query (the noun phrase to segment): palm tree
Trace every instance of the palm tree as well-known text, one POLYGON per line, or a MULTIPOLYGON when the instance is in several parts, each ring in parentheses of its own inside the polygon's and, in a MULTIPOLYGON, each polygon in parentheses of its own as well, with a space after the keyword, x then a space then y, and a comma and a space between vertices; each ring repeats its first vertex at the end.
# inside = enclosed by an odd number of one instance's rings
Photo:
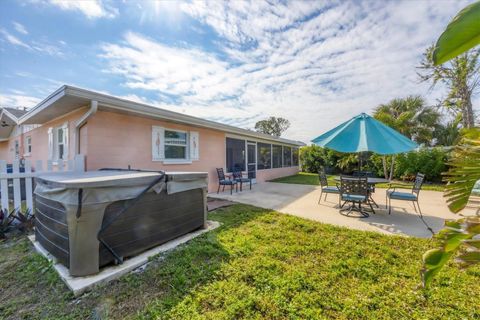
POLYGON ((393 99, 389 103, 380 105, 374 110, 373 117, 398 131, 404 135, 420 144, 431 145, 434 137, 435 129, 440 127, 441 114, 435 108, 426 106, 423 98, 419 96, 407 96, 409 97, 393 99))

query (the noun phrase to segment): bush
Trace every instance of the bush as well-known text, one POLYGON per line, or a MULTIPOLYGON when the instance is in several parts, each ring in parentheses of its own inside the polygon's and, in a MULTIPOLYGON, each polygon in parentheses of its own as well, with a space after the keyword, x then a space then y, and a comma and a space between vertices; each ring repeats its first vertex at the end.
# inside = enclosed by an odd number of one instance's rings
MULTIPOLYGON (((413 180, 417 172, 425 173, 427 181, 434 182, 440 182, 442 179, 441 173, 447 170, 446 163, 448 159, 448 152, 441 148, 426 148, 395 156, 394 178, 404 180, 413 180)), ((342 173, 349 174, 354 170, 358 168, 358 154, 346 153, 342 153, 313 145, 301 148, 300 151, 300 157, 302 165, 302 171, 307 172, 316 173, 322 167, 326 168, 327 173, 342 173)), ((376 176, 384 177, 383 162, 383 156, 377 154, 365 153, 362 156, 364 165, 362 169, 373 172, 376 176)), ((386 156, 388 172, 391 166, 392 156, 386 156)))
POLYGON ((425 173, 427 181, 434 181, 438 182, 442 180, 441 174, 447 170, 446 164, 448 153, 440 148, 433 148, 431 149, 422 149, 416 152, 410 152, 405 154, 401 154, 396 157, 395 170, 395 177, 407 180, 413 180, 417 172, 425 173))

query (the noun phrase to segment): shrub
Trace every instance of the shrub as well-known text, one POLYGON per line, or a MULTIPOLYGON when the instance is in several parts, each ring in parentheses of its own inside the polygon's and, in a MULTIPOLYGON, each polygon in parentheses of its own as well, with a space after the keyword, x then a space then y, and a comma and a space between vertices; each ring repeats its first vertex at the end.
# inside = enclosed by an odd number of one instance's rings
MULTIPOLYGON (((424 148, 417 151, 413 151, 408 153, 396 155, 395 158, 394 173, 393 177, 397 179, 412 181, 418 171, 425 174, 428 181, 435 182, 440 182, 442 179, 441 173, 447 170, 446 164, 448 157, 448 151, 441 148, 424 148)), ((332 150, 315 146, 301 147, 300 156, 302 167, 302 171, 316 173, 323 165, 328 173, 342 173, 349 174, 358 167, 358 154, 336 152, 332 150)), ((384 176, 383 161, 383 156, 377 154, 363 153, 365 166, 361 169, 373 172, 376 176, 384 176)), ((390 170, 392 158, 390 155, 386 157, 388 171, 390 170)))
POLYGON ((428 181, 440 182, 442 179, 441 173, 447 170, 445 163, 447 162, 448 152, 440 148, 425 148, 418 151, 411 152, 404 154, 400 154, 396 156, 395 167, 395 177, 405 180, 413 180, 417 172, 421 172, 425 174, 428 181))

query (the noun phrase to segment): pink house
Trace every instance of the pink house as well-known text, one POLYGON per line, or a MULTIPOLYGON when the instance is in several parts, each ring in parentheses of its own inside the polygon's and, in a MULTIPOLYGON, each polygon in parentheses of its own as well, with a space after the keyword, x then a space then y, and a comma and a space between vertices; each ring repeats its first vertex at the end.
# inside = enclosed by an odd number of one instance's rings
POLYGON ((209 173, 209 191, 216 191, 218 184, 216 168, 224 168, 226 172, 231 172, 236 166, 258 182, 298 173, 298 149, 303 143, 282 138, 278 138, 248 130, 158 108, 71 86, 63 86, 31 109, 26 111, 4 108, 0 116, 0 158, 10 162, 16 158, 24 158, 32 161, 49 159, 54 161, 72 159, 77 154, 84 154, 86 170, 94 170, 102 168, 128 168, 173 171, 203 171, 209 173))

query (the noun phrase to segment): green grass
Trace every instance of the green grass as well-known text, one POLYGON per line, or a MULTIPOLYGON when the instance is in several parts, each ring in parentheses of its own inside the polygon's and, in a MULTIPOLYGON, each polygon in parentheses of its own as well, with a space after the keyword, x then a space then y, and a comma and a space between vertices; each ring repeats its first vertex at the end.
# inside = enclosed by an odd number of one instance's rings
MULTIPOLYGON (((272 182, 298 184, 315 185, 319 185, 318 175, 313 173, 307 173, 301 172, 291 176, 282 177, 269 181, 272 182)), ((444 184, 435 184, 425 183, 422 187, 423 190, 444 191, 444 184)), ((409 182, 397 181, 392 182, 399 188, 410 189, 412 188, 413 184, 409 182)), ((334 185, 339 182, 335 180, 336 175, 327 175, 329 184, 334 185)), ((381 184, 377 184, 376 187, 383 188, 388 188, 389 185, 385 183, 381 184)))
POLYGON ((478 295, 480 291, 480 267, 460 271, 454 264, 441 271, 429 290, 421 289, 419 273, 422 253, 434 245, 430 240, 391 236, 336 227, 245 205, 235 205, 212 212, 208 218, 222 222, 221 227, 197 238, 171 252, 154 258, 143 272, 133 273, 100 287, 77 299, 73 298, 46 261, 32 251, 30 244, 24 238, 0 244, 0 318, 57 319, 132 319, 392 319, 480 319, 478 295))

